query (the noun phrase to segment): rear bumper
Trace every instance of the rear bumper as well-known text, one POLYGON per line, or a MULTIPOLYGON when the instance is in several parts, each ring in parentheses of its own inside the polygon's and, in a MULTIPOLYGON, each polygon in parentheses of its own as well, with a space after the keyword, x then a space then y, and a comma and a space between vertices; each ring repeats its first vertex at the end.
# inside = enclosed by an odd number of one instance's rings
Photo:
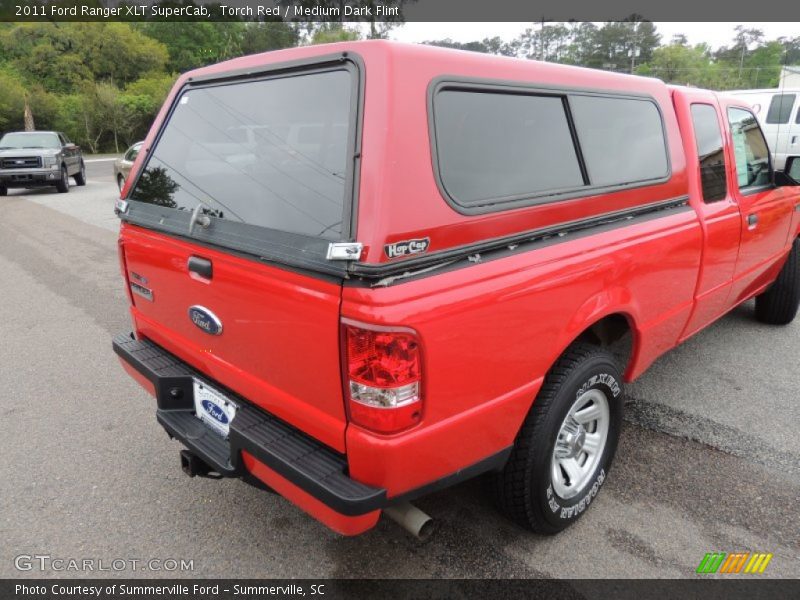
MULTIPOLYGON (((297 494, 347 517, 357 517, 377 511, 388 504, 386 490, 365 485, 348 477, 346 458, 312 438, 253 405, 229 390, 224 390, 240 407, 230 426, 230 434, 227 440, 212 431, 194 416, 193 377, 211 383, 206 377, 149 340, 135 340, 128 334, 122 334, 113 339, 113 348, 125 365, 137 373, 153 386, 157 402, 157 419, 164 429, 223 476, 237 478, 250 472, 277 489, 275 475, 285 480, 297 494)), ((285 496, 297 503, 291 494, 278 489, 285 496)))

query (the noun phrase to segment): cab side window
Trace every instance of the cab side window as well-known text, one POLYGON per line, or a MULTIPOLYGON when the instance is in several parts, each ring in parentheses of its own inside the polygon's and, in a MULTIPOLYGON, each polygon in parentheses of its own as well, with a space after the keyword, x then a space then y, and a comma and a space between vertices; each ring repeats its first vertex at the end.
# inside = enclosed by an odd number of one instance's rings
POLYGON ((704 104, 691 104, 691 111, 699 160, 702 192, 704 201, 708 203, 725 199, 727 195, 726 169, 722 136, 716 110, 712 105, 704 104))
POLYGON ((792 109, 795 103, 796 94, 778 94, 773 97, 766 118, 766 123, 771 124, 788 124, 790 120, 792 109))
POLYGON ((729 108, 728 115, 732 138, 738 185, 741 191, 745 192, 751 189, 762 187, 770 184, 770 155, 767 143, 755 117, 749 110, 738 108, 729 108))

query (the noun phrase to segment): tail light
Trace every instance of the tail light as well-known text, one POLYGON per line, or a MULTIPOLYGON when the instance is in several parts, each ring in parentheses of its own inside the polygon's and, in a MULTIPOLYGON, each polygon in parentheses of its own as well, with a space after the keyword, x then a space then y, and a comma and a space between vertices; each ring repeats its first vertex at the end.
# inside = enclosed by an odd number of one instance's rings
POLYGON ((422 414, 422 363, 420 343, 417 334, 411 330, 374 327, 343 320, 343 339, 346 379, 345 384, 349 413, 351 422, 378 433, 395 433, 411 427, 420 421, 422 414))

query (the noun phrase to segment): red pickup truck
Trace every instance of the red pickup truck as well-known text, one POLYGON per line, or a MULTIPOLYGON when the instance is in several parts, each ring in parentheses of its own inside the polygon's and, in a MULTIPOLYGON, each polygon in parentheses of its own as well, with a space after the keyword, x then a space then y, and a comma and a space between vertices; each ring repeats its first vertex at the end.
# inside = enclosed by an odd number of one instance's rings
POLYGON ((668 86, 657 80, 551 64, 379 41, 298 48, 240 58, 182 75, 152 127, 116 207, 120 217, 119 258, 129 295, 133 329, 112 343, 125 369, 157 398, 157 421, 184 446, 181 463, 188 474, 239 477, 272 489, 338 532, 353 536, 374 526, 383 510, 409 521, 411 499, 482 473, 490 476, 499 507, 515 521, 543 534, 559 532, 582 515, 606 480, 620 433, 623 382, 639 377, 657 357, 753 296, 757 319, 781 325, 794 319, 800 298, 800 193, 795 162, 776 173, 756 118, 744 102, 708 91, 668 86))

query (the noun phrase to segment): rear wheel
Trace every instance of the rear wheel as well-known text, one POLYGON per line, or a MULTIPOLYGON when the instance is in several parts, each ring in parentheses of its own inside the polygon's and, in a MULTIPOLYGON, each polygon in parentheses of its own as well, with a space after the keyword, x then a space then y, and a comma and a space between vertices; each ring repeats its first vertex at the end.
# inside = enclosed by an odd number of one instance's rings
POLYGON ((4 186, 0 186, 0 196, 7 196, 8 191, 7 187, 4 186))
POLYGON ((620 432, 622 413, 621 375, 613 355, 604 349, 580 342, 567 350, 547 376, 540 392, 516 439, 509 461, 501 472, 495 476, 494 489, 496 500, 502 512, 519 524, 538 533, 555 534, 572 524, 584 513, 605 481, 615 452, 620 432))
POLYGON ((70 187, 69 176, 66 167, 62 165, 61 172, 61 180, 57 183, 56 188, 59 193, 67 193, 70 187))
POLYGON ((82 160, 79 172, 75 176, 75 181, 78 186, 86 186, 86 174, 85 165, 82 160))
POLYGON ((767 291, 756 297, 756 317, 759 321, 770 324, 783 325, 791 323, 794 319, 800 306, 800 237, 794 242, 786 262, 776 280, 767 291))

